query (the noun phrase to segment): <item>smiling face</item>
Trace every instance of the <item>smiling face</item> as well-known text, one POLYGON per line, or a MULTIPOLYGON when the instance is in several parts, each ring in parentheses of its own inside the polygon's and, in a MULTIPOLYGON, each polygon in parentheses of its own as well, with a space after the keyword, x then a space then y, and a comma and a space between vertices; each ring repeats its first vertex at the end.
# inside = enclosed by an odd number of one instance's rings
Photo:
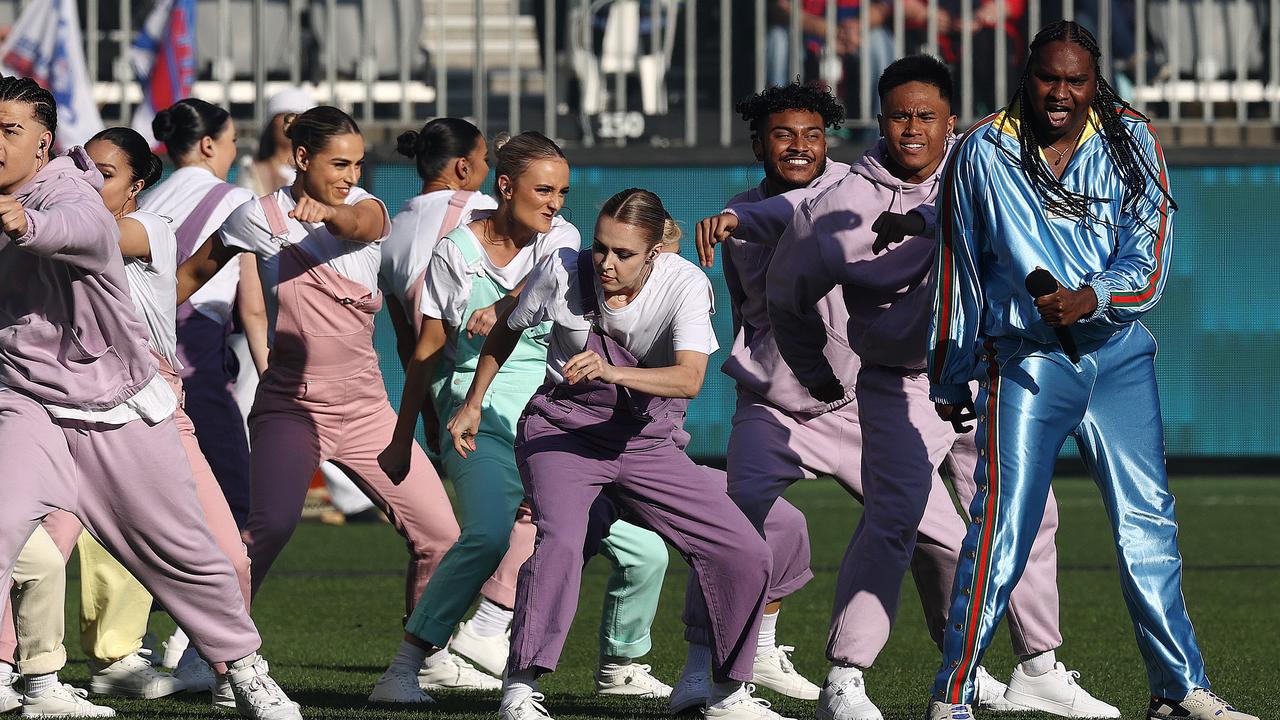
POLYGON ((84 148, 105 179, 100 193, 107 208, 118 218, 126 214, 129 203, 142 190, 143 180, 133 180, 133 172, 127 155, 114 143, 104 140, 94 140, 84 148))
POLYGON ((1094 60, 1086 49, 1075 43, 1064 39, 1044 44, 1029 60, 1030 65, 1026 88, 1029 103, 1028 116, 1039 139, 1045 143, 1052 143, 1064 137, 1075 137, 1081 132, 1088 117, 1088 113, 1097 93, 1097 77, 1094 60))
POLYGON ((887 92, 879 119, 880 131, 885 141, 891 173, 900 180, 910 183, 920 183, 931 177, 945 156, 947 136, 954 130, 956 117, 952 114, 949 101, 943 98, 937 85, 912 80, 887 92))
POLYGON ((659 249, 646 242, 644 230, 636 225, 622 223, 614 218, 603 215, 598 218, 592 247, 594 267, 602 290, 607 294, 638 291, 648 277, 650 265, 658 255, 659 249))
POLYGON ((364 164, 365 148, 362 136, 357 133, 346 133, 332 137, 324 147, 313 154, 302 147, 295 149, 295 161, 300 172, 298 178, 306 194, 318 201, 333 206, 344 205, 352 188, 358 185, 364 164))
POLYGON ((533 161, 515 178, 504 175, 498 178, 498 186, 512 218, 517 224, 539 233, 549 232, 554 218, 562 208, 569 191, 569 165, 564 159, 553 158, 533 161))
POLYGON ((35 117, 33 105, 25 101, 0 101, 0 193, 12 193, 32 178, 40 167, 41 160, 49 154, 52 143, 52 133, 35 117))
POLYGON ((820 113, 806 110, 790 109, 771 114, 762 121, 757 139, 752 142, 757 160, 763 161, 767 184, 772 195, 807 186, 824 171, 827 147, 824 121, 820 113))

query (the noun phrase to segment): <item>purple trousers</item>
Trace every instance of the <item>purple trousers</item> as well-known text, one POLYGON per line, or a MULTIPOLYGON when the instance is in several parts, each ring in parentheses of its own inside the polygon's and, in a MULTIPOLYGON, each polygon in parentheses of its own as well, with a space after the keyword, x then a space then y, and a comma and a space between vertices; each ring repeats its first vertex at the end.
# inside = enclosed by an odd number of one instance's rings
MULTIPOLYGON (((740 394, 728 448, 729 494, 752 522, 761 527, 776 499, 796 480, 829 474, 864 507, 864 515, 846 551, 838 576, 826 656, 833 662, 870 668, 889 638, 903 575, 909 567, 920 595, 927 629, 940 648, 946 623, 951 586, 966 528, 938 468, 945 460, 954 488, 965 508, 974 496, 973 469, 977 461, 972 434, 958 435, 934 413, 923 374, 908 382, 891 372, 863 368, 859 381, 860 406, 848 405, 833 412, 806 419, 795 418, 751 393, 740 394), (922 464, 919 454, 908 460, 904 451, 924 447, 923 441, 904 445, 904 438, 927 436, 933 450, 922 464), (876 428, 864 443, 867 418, 858 419, 865 406, 876 428), (913 535, 909 547, 903 534, 913 535)), ((1057 525, 1056 502, 1048 505, 1032 557, 1009 613, 1012 644, 1019 655, 1055 649, 1060 643, 1054 538, 1057 525)))
POLYGON ((703 580, 703 592, 710 616, 714 676, 719 680, 751 681, 760 614, 764 605, 771 564, 768 546, 732 501, 682 450, 689 436, 679 427, 684 413, 665 414, 642 426, 636 421, 621 433, 616 408, 597 406, 535 394, 518 425, 516 457, 537 530, 534 552, 519 573, 508 670, 555 669, 577 607, 582 568, 581 555, 587 533, 590 508, 606 486, 638 523, 655 531, 678 551, 703 580))
POLYGON ((0 587, 7 586, 15 558, 41 518, 60 509, 73 513, 90 533, 140 581, 188 633, 201 655, 211 662, 232 662, 255 652, 262 642, 243 604, 235 571, 209 531, 197 495, 189 464, 172 417, 152 426, 139 419, 118 427, 52 419, 46 410, 31 398, 12 391, 0 390, 0 467, 8 468, 0 493, 0 587))

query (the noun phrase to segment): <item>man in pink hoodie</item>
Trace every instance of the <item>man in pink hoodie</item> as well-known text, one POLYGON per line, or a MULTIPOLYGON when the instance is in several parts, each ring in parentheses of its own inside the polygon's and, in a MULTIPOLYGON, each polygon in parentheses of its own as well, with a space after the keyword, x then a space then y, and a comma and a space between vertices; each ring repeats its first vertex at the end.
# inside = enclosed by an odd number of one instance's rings
MULTIPOLYGON (((147 327, 137 318, 125 276, 117 226, 97 191, 104 179, 81 148, 49 160, 57 120, 54 96, 28 78, 4 77, 0 79, 0 309, 0 466, 8 469, 0 490, 0 587, 7 586, 17 554, 44 516, 59 509, 69 511, 150 590, 192 637, 199 651, 229 677, 240 714, 262 720, 301 720, 300 711, 268 675, 265 661, 256 654, 261 641, 240 597, 231 562, 218 549, 205 523, 173 418, 176 402, 149 349, 147 327)), ((104 716, 81 705, 83 699, 60 684, 55 674, 27 678, 25 715, 104 716)))
MULTIPOLYGON (((965 530, 938 471, 945 460, 958 496, 967 508, 977 490, 972 480, 977 454, 971 432, 938 419, 930 399, 925 357, 934 290, 930 272, 936 247, 931 228, 943 160, 954 141, 950 74, 936 58, 917 55, 890 64, 879 81, 882 138, 839 182, 802 200, 779 240, 765 282, 768 311, 779 351, 799 383, 818 400, 847 397, 854 389, 861 434, 861 472, 864 512, 840 571, 828 655, 833 664, 818 715, 843 720, 877 720, 882 716, 866 694, 863 676, 885 643, 898 606, 902 578, 909 566, 914 572, 935 642, 942 643, 942 628, 935 619, 945 612, 965 530), (855 380, 830 358, 851 350, 861 362, 855 380), (835 318, 823 310, 837 292, 847 314, 835 318)), ((979 669, 979 703, 993 710, 1040 709, 1068 717, 1119 717, 1118 709, 1092 698, 1054 657, 1060 643, 1054 538, 1057 525, 1056 503, 1049 498, 1027 570, 1013 596, 1011 638, 1021 661, 1006 689, 979 669)), ((832 446, 842 456, 847 448, 832 446)))

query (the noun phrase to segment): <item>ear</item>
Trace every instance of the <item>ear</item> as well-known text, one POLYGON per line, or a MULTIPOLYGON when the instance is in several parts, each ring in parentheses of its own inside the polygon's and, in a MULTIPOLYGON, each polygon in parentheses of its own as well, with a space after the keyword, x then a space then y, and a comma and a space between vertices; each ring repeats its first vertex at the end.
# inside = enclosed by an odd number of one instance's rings
POLYGON ((876 118, 877 120, 877 124, 881 137, 887 137, 886 121, 882 114, 877 114, 876 118))
POLYGON ((144 181, 138 180, 131 184, 129 197, 131 199, 141 192, 144 186, 144 181))
POLYGON ((955 128, 957 121, 957 116, 953 115, 950 115, 947 121, 948 134, 952 134, 955 132, 955 128))
POLYGON ((757 137, 753 137, 752 142, 752 148, 756 161, 764 161, 764 149, 762 141, 757 137))
POLYGON ((454 172, 457 177, 465 182, 469 177, 471 170, 470 162, 464 157, 459 157, 454 160, 454 172))
POLYGON ((306 172, 309 164, 309 155, 305 147, 296 147, 294 150, 294 161, 298 170, 302 172, 306 172))
POLYGON ((497 185, 499 192, 503 199, 510 200, 513 194, 513 180, 506 174, 498 176, 497 181, 497 185))
POLYGON ((53 155, 53 133, 47 130, 43 132, 42 131, 39 142, 39 148, 45 159, 53 155))
POLYGON ((203 136, 200 141, 199 148, 202 155, 207 158, 212 156, 216 153, 214 137, 209 136, 203 136))

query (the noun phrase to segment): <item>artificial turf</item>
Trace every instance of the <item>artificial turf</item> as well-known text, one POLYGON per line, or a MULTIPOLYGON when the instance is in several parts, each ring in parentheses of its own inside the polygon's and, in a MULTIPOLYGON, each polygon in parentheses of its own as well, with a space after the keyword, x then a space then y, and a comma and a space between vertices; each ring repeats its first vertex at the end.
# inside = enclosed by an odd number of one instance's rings
MULTIPOLYGON (((367 704, 366 697, 400 640, 405 545, 388 525, 326 526, 308 523, 301 525, 255 602, 254 613, 274 675, 311 718, 496 718, 497 694, 436 693, 437 705, 413 710, 367 704)), ((1184 592, 1216 691, 1239 707, 1265 719, 1280 718, 1280 602, 1280 543, 1280 478, 1200 477, 1174 479, 1184 567, 1184 592)), ((1055 483, 1061 514, 1058 549, 1063 645, 1057 653, 1091 693, 1120 707, 1125 718, 1146 718, 1146 677, 1118 585, 1110 528, 1095 487, 1085 480, 1064 479, 1055 483)), ((861 508, 830 481, 808 481, 793 486, 786 496, 808 516, 816 578, 784 603, 778 631, 779 643, 797 647, 792 657, 799 671, 819 684, 826 671, 824 651, 836 570, 861 508)), ((598 558, 586 569, 578 616, 558 671, 542 680, 547 706, 556 718, 665 717, 666 702, 598 697, 590 677, 596 661, 596 632, 607 564, 598 558)), ((922 717, 938 654, 924 631, 915 587, 906 579, 898 621, 889 643, 867 676, 869 692, 889 720, 922 717)), ((673 684, 683 663, 681 608, 687 570, 678 556, 673 555, 653 632, 656 647, 644 660, 661 679, 673 684)), ((226 717, 209 709, 208 694, 149 701, 94 698, 133 718, 226 717)), ((77 643, 78 563, 69 564, 67 645, 71 658, 62 678, 77 685, 87 684, 88 670, 77 643)), ((1003 627, 983 663, 998 677, 1007 677, 1015 662, 1003 627)), ((760 691, 786 717, 813 718, 814 704, 760 691)), ((162 637, 173 625, 158 615, 153 627, 162 637)), ((1009 715, 1016 720, 1037 717, 1037 713, 1009 715)))

